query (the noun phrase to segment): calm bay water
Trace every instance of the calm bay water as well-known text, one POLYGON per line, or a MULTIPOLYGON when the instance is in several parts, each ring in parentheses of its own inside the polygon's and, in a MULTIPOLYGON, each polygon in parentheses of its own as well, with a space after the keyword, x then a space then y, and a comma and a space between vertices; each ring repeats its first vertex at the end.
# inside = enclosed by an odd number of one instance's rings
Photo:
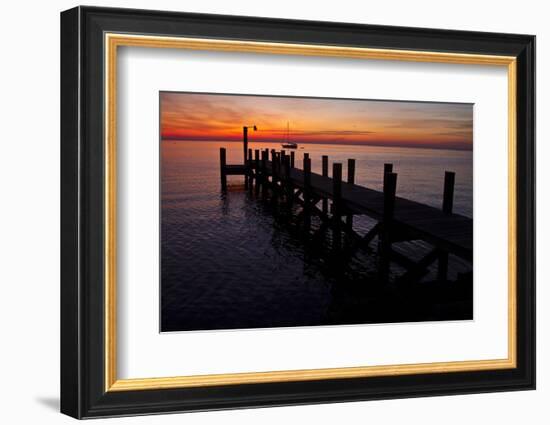
MULTIPOLYGON (((161 152, 161 314, 163 331, 322 325, 345 323, 362 323, 384 320, 383 315, 375 314, 380 306, 368 296, 358 298, 357 280, 367 281, 374 271, 363 258, 356 258, 350 262, 351 269, 334 272, 324 261, 307 251, 299 240, 284 228, 263 205, 244 191, 242 176, 229 177, 229 191, 225 195, 220 192, 219 163, 219 147, 227 147, 228 163, 242 163, 242 143, 174 141, 162 140, 161 152)), ((356 158, 356 183, 378 190, 382 187, 383 164, 391 161, 398 176, 396 195, 441 208, 444 171, 456 172, 454 212, 472 217, 472 152, 405 148, 316 144, 303 144, 304 149, 296 149, 296 166, 301 168, 301 159, 304 152, 311 154, 313 172, 320 172, 322 155, 329 155, 329 162, 343 162, 345 177, 347 158, 356 158)), ((281 148, 279 144, 249 143, 252 149, 281 148)))

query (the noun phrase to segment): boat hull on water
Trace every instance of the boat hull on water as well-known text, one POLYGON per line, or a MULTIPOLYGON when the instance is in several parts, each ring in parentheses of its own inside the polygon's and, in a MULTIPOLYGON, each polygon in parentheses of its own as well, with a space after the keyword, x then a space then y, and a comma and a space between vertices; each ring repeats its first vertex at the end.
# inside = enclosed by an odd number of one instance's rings
POLYGON ((297 149, 298 147, 299 146, 295 143, 283 143, 281 146, 286 149, 297 149))

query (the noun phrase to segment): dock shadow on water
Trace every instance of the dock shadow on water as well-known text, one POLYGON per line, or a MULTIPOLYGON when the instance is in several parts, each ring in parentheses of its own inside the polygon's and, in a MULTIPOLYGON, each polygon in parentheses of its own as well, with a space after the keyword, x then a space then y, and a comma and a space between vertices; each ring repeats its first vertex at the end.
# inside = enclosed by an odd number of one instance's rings
MULTIPOLYGON (((326 146, 307 146, 312 161, 302 163, 303 151, 296 151, 291 173, 289 153, 270 151, 271 146, 258 145, 249 154, 245 175, 227 176, 226 187, 220 188, 220 148, 227 147, 227 163, 243 162, 239 143, 182 142, 163 141, 162 151, 161 240, 161 331, 181 331, 453 320, 467 320, 473 318, 472 262, 460 251, 445 251, 405 230, 382 234, 381 218, 352 212, 350 205, 339 204, 336 185, 325 198, 309 192, 308 179, 300 173, 307 170, 324 175, 323 153, 331 150, 326 146), (383 256, 385 234, 391 255, 383 256), (261 158, 266 157, 262 177, 261 158), (288 180, 294 178, 294 187, 288 180)), ((420 160, 426 162, 424 172, 411 187, 428 187, 436 197, 424 199, 441 209, 444 170, 451 164, 458 172, 455 193, 455 210, 471 215, 471 153, 453 152, 441 153, 429 163, 429 150, 392 151, 386 148, 354 147, 357 162, 345 162, 343 157, 334 159, 345 163, 348 182, 351 169, 355 173, 353 183, 373 187, 385 193, 383 161, 397 158, 394 171, 408 175, 420 160)), ((397 187, 397 195, 414 190, 406 183, 397 187)), ((331 183, 343 169, 333 164, 331 183)), ((402 204, 397 199, 396 216, 402 204)))

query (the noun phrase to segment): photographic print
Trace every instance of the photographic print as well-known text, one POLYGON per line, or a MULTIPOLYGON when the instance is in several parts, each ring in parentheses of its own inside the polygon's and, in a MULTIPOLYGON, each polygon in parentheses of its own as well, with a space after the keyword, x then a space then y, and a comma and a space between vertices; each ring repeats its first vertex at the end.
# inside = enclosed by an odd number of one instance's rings
POLYGON ((473 104, 171 92, 160 92, 161 221, 161 332, 180 331, 340 325, 473 319, 473 184, 473 104))

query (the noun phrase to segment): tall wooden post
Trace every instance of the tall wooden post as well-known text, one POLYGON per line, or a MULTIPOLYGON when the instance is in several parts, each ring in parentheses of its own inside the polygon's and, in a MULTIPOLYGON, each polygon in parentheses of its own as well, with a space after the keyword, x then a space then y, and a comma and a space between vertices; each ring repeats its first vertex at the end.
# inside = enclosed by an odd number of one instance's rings
POLYGON ((276 172, 277 174, 276 167, 277 152, 273 149, 271 151, 271 159, 272 179, 272 183, 276 184, 274 183, 277 181, 276 172))
MULTIPOLYGON (((442 209, 444 214, 448 215, 452 214, 453 206, 454 191, 455 177, 455 173, 446 171, 445 173, 443 198, 442 209)), ((447 280, 448 274, 448 252, 441 250, 438 254, 438 280, 442 282, 447 280)))
MULTIPOLYGON (((328 156, 323 154, 322 159, 322 176, 324 177, 328 177, 328 156)), ((328 215, 328 200, 327 198, 323 198, 322 203, 322 210, 323 214, 328 215)))
POLYGON ((391 230, 394 213, 396 188, 397 174, 390 172, 385 174, 384 179, 384 186, 383 190, 384 198, 384 206, 382 228, 379 244, 379 270, 380 276, 383 281, 387 281, 389 272, 391 249, 391 230))
POLYGON ((311 161, 308 155, 305 154, 303 160, 304 184, 303 196, 304 200, 304 231, 309 233, 311 226, 311 165, 311 161))
MULTIPOLYGON (((348 159, 348 168, 347 183, 351 184, 351 185, 355 184, 355 159, 348 159)), ((346 218, 346 223, 347 227, 351 230, 353 227, 353 214, 348 214, 346 218)))
POLYGON ((245 176, 245 188, 252 189, 252 160, 253 162, 252 155, 252 149, 249 148, 247 152, 248 152, 248 157, 244 164, 245 166, 245 172, 244 170, 245 176))
POLYGON ((442 209, 445 214, 452 214, 453 206, 454 191, 455 179, 455 173, 446 171, 444 181, 444 189, 442 209))
POLYGON ((290 157, 286 154, 283 159, 284 159, 283 165, 284 185, 285 195, 288 212, 290 214, 292 206, 293 200, 293 191, 292 182, 290 174, 291 173, 290 166, 290 157))
POLYGON ((333 183, 333 203, 332 207, 333 229, 333 250, 340 250, 341 246, 341 228, 342 220, 341 222, 342 210, 342 203, 341 199, 342 195, 342 163, 333 163, 333 173, 332 177, 333 183))
POLYGON ((267 187, 269 182, 268 179, 267 167, 268 155, 268 150, 266 149, 267 150, 262 150, 261 155, 261 187, 262 197, 264 200, 267 196, 267 187))
POLYGON ((243 163, 245 166, 247 161, 248 143, 248 128, 245 126, 243 126, 243 163))
POLYGON ((386 175, 393 172, 393 164, 389 163, 385 163, 384 166, 383 185, 384 188, 386 185, 386 175))
POLYGON ((275 204, 278 200, 279 192, 280 170, 280 157, 276 151, 272 150, 272 188, 271 186, 272 192, 272 200, 275 204))
POLYGON ((291 168, 294 168, 295 166, 295 153, 296 152, 292 151, 290 153, 290 164, 291 168))
POLYGON ((259 178, 260 170, 260 152, 257 148, 254 151, 254 167, 255 193, 258 194, 260 181, 259 182, 260 176, 259 178))
POLYGON ((226 191, 227 187, 226 166, 226 149, 224 148, 220 148, 220 169, 221 187, 222 191, 226 191))

